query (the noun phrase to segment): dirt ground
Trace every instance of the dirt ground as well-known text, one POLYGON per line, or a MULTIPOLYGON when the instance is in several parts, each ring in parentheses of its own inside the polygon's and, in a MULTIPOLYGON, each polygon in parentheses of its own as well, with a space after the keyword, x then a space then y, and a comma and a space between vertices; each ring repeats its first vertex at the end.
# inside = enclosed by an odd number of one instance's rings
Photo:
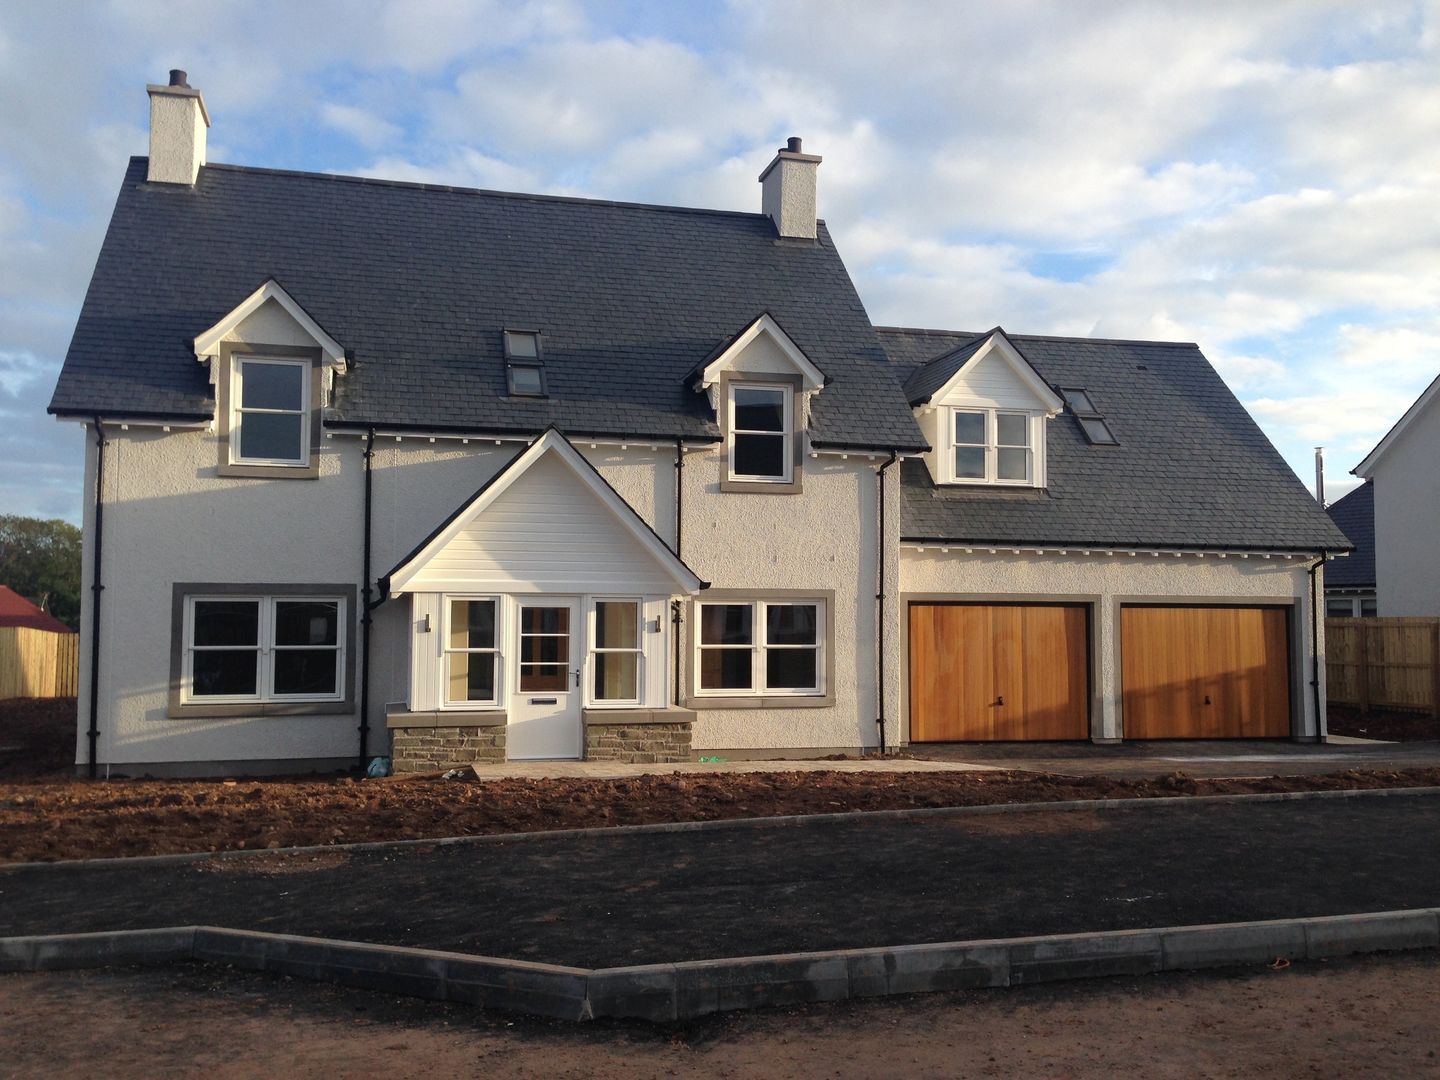
POLYGON ((1194 779, 1179 773, 1153 781, 1012 772, 920 774, 812 773, 657 775, 623 779, 511 779, 478 783, 428 777, 371 781, 349 777, 255 780, 81 780, 72 776, 74 701, 16 701, 0 704, 0 747, 20 747, 0 754, 0 863, 300 846, 694 820, 1018 802, 1440 785, 1440 768, 1353 771, 1325 776, 1234 780, 1194 779))
POLYGON ((1364 714, 1352 707, 1331 705, 1327 711, 1328 730, 1333 734, 1388 741, 1408 742, 1440 740, 1440 716, 1417 713, 1373 711, 1364 714))
POLYGON ((670 1026, 617 1023, 567 1025, 208 967, 0 976, 0 1040, 6 1076, 152 1078, 202 1075, 219 1078, 285 1075, 292 1080, 383 1075, 394 1080, 412 1077, 696 1078, 1037 1077, 1107 1080, 1114 1077, 1440 1078, 1440 957, 1427 953, 1216 973, 1173 974, 731 1014, 670 1026))

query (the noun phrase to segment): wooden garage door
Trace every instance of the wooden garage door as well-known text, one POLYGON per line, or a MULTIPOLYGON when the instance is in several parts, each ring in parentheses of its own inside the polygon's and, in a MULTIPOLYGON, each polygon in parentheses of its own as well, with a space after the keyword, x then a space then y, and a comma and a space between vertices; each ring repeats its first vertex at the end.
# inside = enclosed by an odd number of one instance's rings
POLYGON ((1290 735, 1290 657, 1287 609, 1276 607, 1177 607, 1125 606, 1121 611, 1123 737, 1127 739, 1283 737, 1290 735))
POLYGON ((1088 618, 1084 605, 1005 605, 913 603, 909 613, 911 741, 1074 740, 1089 737, 1088 618))

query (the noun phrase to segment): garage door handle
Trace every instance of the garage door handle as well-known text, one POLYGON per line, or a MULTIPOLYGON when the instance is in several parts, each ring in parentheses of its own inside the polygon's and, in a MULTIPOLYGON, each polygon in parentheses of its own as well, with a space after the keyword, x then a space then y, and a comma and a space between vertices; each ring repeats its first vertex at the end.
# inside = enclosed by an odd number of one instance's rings
POLYGON ((1004 706, 1004 701, 1003 694, 997 697, 995 704, 997 706, 1004 706))
POLYGON ((1203 704, 1208 706, 1212 704, 1212 700, 1210 695, 1205 695, 1203 704))

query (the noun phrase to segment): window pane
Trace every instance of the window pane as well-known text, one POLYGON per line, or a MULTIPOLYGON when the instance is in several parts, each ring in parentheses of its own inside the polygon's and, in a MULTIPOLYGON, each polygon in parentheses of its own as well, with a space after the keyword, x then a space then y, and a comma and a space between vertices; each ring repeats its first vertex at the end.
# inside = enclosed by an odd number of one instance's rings
POLYGON ((541 372, 538 367, 517 364, 509 367, 510 389, 511 394, 534 395, 543 395, 543 386, 541 372))
POLYGON ((214 650, 193 652, 193 671, 192 696, 250 696, 256 693, 259 652, 255 650, 214 650))
POLYGON ((1341 600, 1328 600, 1326 604, 1326 611, 1327 617, 1338 618, 1350 618, 1353 612, 1352 603, 1348 598, 1341 600))
POLYGON ((769 604, 767 608, 767 644, 817 644, 817 607, 813 604, 769 604))
POLYGON ((1369 599, 1362 599, 1360 602, 1360 617, 1376 617, 1378 613, 1377 600, 1369 599))
POLYGON ((451 600, 450 605, 450 639, 447 647, 454 649, 477 648, 489 649, 495 647, 495 602, 488 600, 451 600))
POLYGON ((1085 390, 1081 389, 1072 389, 1062 391, 1067 402, 1075 413, 1094 414, 1098 411, 1085 390))
POLYGON ((522 692, 549 691, 566 691, 569 687, 569 671, 566 665, 522 664, 519 679, 519 687, 522 692))
POLYGON ((303 436, 307 420, 302 414, 246 413, 240 418, 240 456, 244 459, 259 459, 293 461, 303 461, 303 436))
POLYGON ((752 640, 752 626, 753 610, 749 604, 734 605, 706 604, 701 606, 701 643, 706 644, 750 644, 752 640))
POLYGON ((303 383, 309 365, 242 362, 240 405, 246 409, 278 409, 299 411, 303 408, 303 383))
POLYGON ((521 659, 522 663, 548 663, 563 664, 568 661, 568 652, 569 638, 565 636, 523 636, 520 643, 521 659))
POLYGON ((1079 423, 1088 440, 1092 443, 1112 445, 1118 442, 1104 420, 1092 418, 1081 418, 1079 423))
POLYGON ((569 609, 565 607, 522 607, 521 612, 521 634, 569 634, 569 609))
POLYGON ((338 656, 336 651, 328 649, 300 650, 276 649, 274 656, 274 693, 278 695, 307 694, 335 694, 338 656))
POLYGON ((595 655, 595 671, 594 694, 596 700, 638 700, 638 653, 600 653, 595 655))
POLYGON ((772 689, 814 689, 817 685, 817 662, 818 650, 806 649, 774 649, 766 651, 766 686, 772 689))
POLYGON ((464 653, 452 653, 447 658, 449 665, 449 700, 453 702, 489 702, 495 700, 495 679, 496 659, 493 653, 468 654, 464 653))
POLYGON ((784 435, 763 435, 741 434, 734 437, 734 475, 777 478, 785 476, 784 435))
POLYGON ((193 644, 199 646, 258 645, 259 602, 254 600, 221 601, 217 600, 198 600, 194 603, 193 626, 193 644))
POLYGON ((1028 450, 1000 448, 997 452, 997 479, 1004 480, 1028 480, 1028 450))
POLYGON ((1028 415, 1013 413, 998 413, 996 418, 997 422, 997 444, 1001 446, 1028 446, 1028 415))
POLYGON ((783 432, 786 428, 784 413, 784 392, 780 390, 745 388, 734 388, 732 392, 734 403, 734 426, 736 430, 775 432, 783 432))
POLYGON ((985 444, 985 417, 984 413, 962 412, 955 412, 955 443, 960 444, 985 444))
POLYGON ((983 479, 985 475, 985 452, 983 448, 977 447, 959 447, 955 452, 955 474, 957 478, 972 478, 983 479))
POLYGON ((337 644, 338 622, 338 603, 331 601, 277 601, 275 605, 275 617, 274 642, 277 646, 296 645, 333 645, 337 644))
POLYGON ((595 648, 638 648, 638 605, 632 602, 609 602, 596 602, 596 633, 595 648))
POLYGON ((700 684, 702 689, 750 689, 752 684, 751 651, 747 649, 722 648, 702 650, 700 660, 700 684))
POLYGON ((524 358, 538 358, 538 341, 536 333, 512 332, 507 331, 504 335, 508 356, 524 358))

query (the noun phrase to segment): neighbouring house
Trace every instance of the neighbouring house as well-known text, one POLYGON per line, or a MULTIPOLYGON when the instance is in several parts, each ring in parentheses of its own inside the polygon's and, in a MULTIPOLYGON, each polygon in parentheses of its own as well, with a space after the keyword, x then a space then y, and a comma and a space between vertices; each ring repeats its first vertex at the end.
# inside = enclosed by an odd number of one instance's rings
POLYGON ((100 675, 82 687, 76 762, 151 773, 332 768, 388 752, 402 771, 476 760, 588 757, 638 761, 870 751, 926 740, 1323 736, 1323 557, 1350 548, 1194 345, 874 328, 816 207, 818 158, 792 139, 763 170, 758 214, 459 189, 206 163, 207 105, 179 72, 152 88, 151 155, 131 160, 50 410, 88 431, 84 639, 100 675))
POLYGON ((69 697, 76 693, 78 647, 75 632, 59 619, 6 586, 0 584, 0 700, 18 697, 69 697))
POLYGON ((1326 612, 1327 617, 1373 617, 1379 614, 1376 593, 1375 518, 1374 484, 1366 481, 1327 508, 1327 513, 1355 547, 1349 556, 1327 565, 1325 580, 1326 612))
POLYGON ((1386 617, 1440 616, 1440 564, 1435 557, 1440 529, 1440 377, 1436 378, 1354 471, 1372 491, 1374 581, 1378 611, 1386 617))

